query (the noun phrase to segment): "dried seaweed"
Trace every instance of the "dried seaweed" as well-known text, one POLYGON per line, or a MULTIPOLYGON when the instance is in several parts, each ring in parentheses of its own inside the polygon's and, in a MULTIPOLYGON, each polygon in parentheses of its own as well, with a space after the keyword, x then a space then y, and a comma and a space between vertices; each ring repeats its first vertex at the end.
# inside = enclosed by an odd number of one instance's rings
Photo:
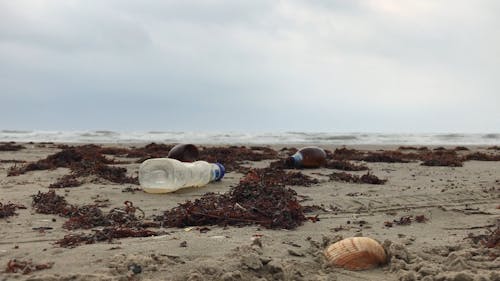
POLYGON ((200 198, 193 201, 187 201, 172 209, 164 212, 162 216, 159 216, 155 219, 161 221, 165 226, 176 227, 214 225, 236 225, 240 226, 254 224, 259 224, 267 228, 281 229, 292 229, 302 224, 307 219, 304 215, 303 208, 298 201, 296 191, 284 187, 284 182, 268 176, 269 169, 255 169, 246 175, 237 186, 232 188, 229 192, 222 194, 207 193, 200 198))
POLYGON ((399 148, 398 146, 398 150, 418 150, 418 149, 417 147, 409 146, 400 146, 399 148))
POLYGON ((447 149, 443 147, 436 148, 432 151, 425 147, 415 148, 417 147, 400 147, 399 150, 417 150, 417 152, 409 153, 403 153, 400 151, 390 151, 392 150, 378 152, 366 151, 367 152, 351 149, 343 148, 337 149, 330 156, 332 159, 345 161, 350 160, 370 162, 404 163, 417 160, 422 161, 422 165, 427 166, 443 166, 460 167, 463 165, 462 161, 474 160, 498 161, 500 157, 481 153, 473 153, 461 158, 457 153, 457 151, 468 149, 464 147, 458 147, 454 149, 447 149))
POLYGON ((393 221, 388 221, 384 222, 384 226, 388 227, 392 227, 394 224, 397 225, 410 225, 413 221, 414 220, 419 223, 423 223, 427 221, 428 219, 424 216, 426 215, 416 215, 415 217, 409 216, 403 216, 398 219, 394 219, 393 221))
POLYGON ((63 150, 54 154, 48 156, 47 158, 18 167, 16 166, 11 168, 8 173, 8 176, 16 176, 30 171, 41 170, 50 170, 58 168, 68 168, 72 170, 71 174, 63 177, 50 186, 54 188, 79 186, 83 183, 76 178, 79 178, 94 175, 112 182, 123 184, 126 183, 138 184, 138 179, 126 176, 126 168, 107 166, 110 164, 118 164, 114 160, 106 158, 101 152, 102 147, 95 145, 85 145, 76 147, 60 146, 63 150))
POLYGON ((16 163, 14 164, 22 163, 26 163, 26 161, 24 160, 11 159, 8 159, 4 160, 0 160, 0 163, 16 163))
POLYGON ((90 229, 96 227, 106 227, 102 230, 94 230, 94 234, 71 234, 67 235, 56 243, 63 247, 73 247, 83 243, 89 244, 101 241, 110 241, 115 238, 136 237, 141 237, 159 235, 160 232, 147 230, 148 227, 160 227, 160 223, 151 221, 144 220, 144 212, 139 208, 134 206, 132 202, 128 201, 124 202, 125 207, 119 208, 114 208, 105 214, 96 204, 91 205, 77 206, 68 204, 64 198, 56 194, 54 189, 46 193, 38 192, 38 194, 33 196, 33 205, 37 213, 52 214, 56 214, 60 216, 70 218, 63 224, 63 228, 70 230, 81 229, 90 229), (136 211, 140 211, 140 216, 136 216, 136 211))
POLYGON ((143 220, 144 216, 144 212, 139 208, 134 206, 132 202, 128 201, 124 202, 125 207, 121 208, 114 208, 106 214, 99 208, 95 205, 88 205, 78 208, 78 213, 74 215, 67 221, 63 224, 63 228, 70 230, 79 229, 88 229, 99 226, 130 227, 140 228, 145 227, 158 227, 160 224, 153 222, 148 222, 143 220), (136 211, 139 210, 142 214, 140 217, 136 216, 136 211))
POLYGON ((56 194, 54 190, 50 190, 49 192, 43 193, 39 191, 36 195, 32 195, 33 200, 32 205, 37 213, 48 214, 56 214, 65 217, 71 216, 71 214, 75 213, 77 208, 67 203, 67 201, 61 196, 56 194))
POLYGON ((473 152, 475 153, 471 153, 464 156, 464 160, 468 160, 485 161, 500 161, 500 155, 496 155, 488 154, 480 152, 473 152))
POLYGON ((21 145, 17 145, 13 142, 9 142, 11 143, 0 143, 0 151, 18 151, 24 149, 26 149, 27 148, 21 145))
POLYGON ((113 227, 106 227, 101 230, 93 230, 93 233, 89 234, 82 233, 65 235, 63 238, 54 243, 60 246, 68 248, 72 248, 82 244, 93 244, 97 242, 102 242, 106 241, 111 242, 115 239, 133 237, 143 237, 158 236, 164 234, 164 232, 148 230, 143 228, 139 228, 119 227, 111 226, 113 227))
POLYGON ((368 167, 364 165, 358 165, 345 160, 331 160, 327 162, 326 168, 333 169, 335 169, 347 171, 357 171, 368 170, 368 167))
POLYGON ((498 226, 493 230, 489 230, 489 233, 477 235, 475 235, 471 233, 467 237, 472 240, 475 244, 479 244, 482 245, 487 248, 493 248, 500 249, 500 226, 498 226))
POLYGON ((279 169, 273 168, 267 167, 269 168, 257 169, 251 169, 242 180, 244 182, 252 182, 265 186, 283 186, 287 185, 298 186, 302 186, 307 187, 319 183, 319 181, 300 172, 289 171, 290 172, 279 169))
POLYGON ((71 174, 70 175, 66 175, 59 179, 58 180, 58 181, 49 185, 49 188, 58 188, 75 187, 79 186, 83 184, 83 182, 78 180, 76 176, 77 175, 71 174))
POLYGON ((153 158, 162 158, 167 157, 168 153, 170 150, 174 145, 159 144, 153 143, 151 143, 141 148, 132 148, 126 155, 126 157, 133 158, 141 158, 136 162, 140 163, 148 159, 153 158))
POLYGON ((337 173, 335 172, 329 175, 330 180, 337 181, 347 182, 352 183, 356 183, 378 184, 383 184, 388 180, 384 180, 380 179, 376 176, 368 172, 368 173, 361 176, 351 174, 343 172, 337 173))
POLYGON ((379 153, 375 152, 370 152, 363 156, 360 160, 368 162, 375 162, 396 163, 407 163, 409 162, 408 158, 410 158, 410 154, 404 154, 398 151, 384 151, 379 153))
POLYGON ((200 151, 200 159, 209 162, 218 162, 223 164, 228 172, 235 171, 241 171, 241 165, 246 161, 259 161, 271 159, 275 159, 278 157, 278 153, 274 150, 270 148, 264 147, 254 147, 250 148, 243 146, 231 146, 229 147, 203 147, 200 151))
POLYGON ((426 153, 420 157, 423 162, 421 165, 426 166, 441 166, 458 167, 462 167, 463 165, 462 159, 457 155, 456 151, 452 150, 435 150, 435 151, 431 153, 426 153))
POLYGON ((26 209, 26 207, 22 205, 9 202, 5 204, 4 204, 0 202, 0 218, 6 218, 11 216, 18 215, 15 213, 16 209, 26 209))
POLYGON ((341 149, 336 149, 331 157, 335 160, 351 160, 371 162, 401 163, 406 163, 415 158, 415 154, 405 154, 399 151, 389 151, 373 152, 371 151, 365 152, 357 150, 344 148, 339 148, 341 149))
POLYGON ((63 228, 70 230, 79 229, 88 229, 100 226, 127 227, 157 227, 160 225, 155 222, 144 221, 144 213, 139 207, 135 207, 131 201, 124 201, 124 207, 120 208, 114 208, 107 213, 104 213, 97 204, 78 206, 69 204, 63 197, 56 194, 54 190, 44 193, 40 192, 33 196, 33 206, 36 212, 46 214, 55 214, 70 219, 63 224, 63 228), (140 212, 142 216, 136 216, 136 211, 140 212))
POLYGON ((8 273, 17 273, 19 272, 23 274, 28 274, 33 272, 36 271, 52 268, 54 264, 55 263, 51 262, 43 264, 33 264, 32 260, 26 261, 25 261, 13 259, 8 261, 7 266, 5 272, 8 273))

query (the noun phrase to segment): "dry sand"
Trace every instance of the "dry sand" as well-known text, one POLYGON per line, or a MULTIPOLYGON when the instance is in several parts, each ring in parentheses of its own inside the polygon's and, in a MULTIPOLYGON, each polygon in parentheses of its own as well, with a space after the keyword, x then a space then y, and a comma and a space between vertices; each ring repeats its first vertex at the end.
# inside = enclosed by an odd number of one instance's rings
MULTIPOLYGON (((0 280, 289 280, 500 280, 500 259, 490 255, 499 249, 486 250, 465 238, 471 233, 478 235, 495 228, 500 216, 500 162, 466 161, 463 167, 428 167, 415 163, 367 163, 373 174, 389 181, 384 185, 354 184, 328 181, 326 175, 333 171, 326 169, 306 170, 302 172, 320 180, 319 184, 308 187, 292 187, 299 194, 311 198, 302 205, 322 205, 326 209, 319 213, 320 222, 308 222, 294 230, 269 230, 258 226, 228 227, 209 226, 210 230, 204 234, 195 228, 167 228, 168 234, 157 237, 119 239, 113 242, 84 245, 69 249, 59 247, 53 243, 71 231, 61 228, 66 219, 53 215, 36 214, 31 207, 31 196, 39 191, 47 192, 49 185, 69 171, 62 168, 50 171, 34 171, 20 176, 8 177, 7 171, 14 163, 0 163, 0 203, 12 202, 25 205, 27 209, 17 210, 18 215, 0 220, 0 280), (342 237, 367 236, 385 243, 393 257, 386 266, 364 271, 350 271, 326 266, 321 252, 325 245, 342 237), (25 275, 4 272, 7 262, 12 259, 31 260, 35 263, 55 263, 52 268, 25 275), (384 222, 407 216, 423 215, 429 219, 424 223, 413 222, 409 225, 384 226, 384 222), (142 272, 134 275, 129 268, 133 264, 140 265, 142 272), (44 231, 32 230, 38 227, 51 227, 44 231)), ((232 171, 222 181, 200 188, 190 188, 171 194, 158 195, 141 192, 121 192, 126 187, 138 187, 131 184, 120 185, 107 182, 87 183, 79 187, 58 189, 57 193, 65 196, 68 203, 81 205, 92 203, 96 199, 109 199, 111 208, 120 206, 128 199, 151 216, 187 200, 197 198, 206 192, 224 192, 238 183, 242 175, 232 171)), ((51 145, 26 144, 27 149, 14 152, 0 152, 0 160, 15 160, 36 161, 60 150, 51 145)), ((139 163, 122 165, 132 175, 137 175, 139 163)), ((259 167, 267 166, 269 160, 247 164, 259 167)), ((368 147, 374 150, 382 147, 368 147)))

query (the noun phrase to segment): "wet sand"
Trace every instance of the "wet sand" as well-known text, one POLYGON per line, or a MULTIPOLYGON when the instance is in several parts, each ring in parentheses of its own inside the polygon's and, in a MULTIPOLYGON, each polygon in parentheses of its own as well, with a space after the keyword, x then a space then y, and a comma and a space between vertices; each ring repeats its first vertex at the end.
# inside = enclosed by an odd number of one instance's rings
MULTIPOLYGON (((469 234, 480 235, 497 228, 500 217, 500 163, 496 161, 465 161, 463 167, 437 167, 421 166, 420 162, 400 163, 362 163, 369 167, 371 173, 388 181, 383 185, 358 184, 330 181, 327 175, 335 170, 323 169, 301 170, 305 174, 318 179, 319 183, 308 187, 298 186, 291 187, 305 200, 300 204, 321 206, 322 210, 315 212, 320 220, 315 223, 308 221, 294 230, 272 230, 259 226, 232 227, 208 226, 209 230, 205 232, 196 227, 182 228, 166 228, 164 236, 117 239, 111 243, 103 242, 71 248, 62 248, 53 243, 72 232, 61 227, 67 218, 35 213, 31 206, 32 196, 39 191, 48 192, 48 186, 69 173, 68 169, 33 171, 17 176, 7 176, 8 169, 15 164, 13 160, 36 161, 61 150, 54 145, 23 144, 27 148, 19 151, 0 151, 0 196, 0 203, 12 202, 28 207, 16 211, 17 215, 0 219, 0 280, 281 280, 500 280, 500 249, 487 249, 466 238, 469 234), (330 267, 325 262, 322 253, 325 246, 339 238, 365 235, 385 244, 392 257, 387 265, 365 271, 351 271, 330 267), (51 268, 26 274, 4 272, 8 262, 14 259, 41 264, 54 263, 51 268), (387 223, 408 216, 414 219, 411 224, 388 227, 387 223), (427 220, 421 224, 413 218, 423 215, 427 220)), ((56 193, 64 196, 69 203, 80 205, 109 200, 108 209, 123 206, 123 201, 133 201, 149 218, 186 201, 195 199, 207 192, 224 193, 237 184, 243 175, 236 172, 229 172, 223 180, 200 188, 189 188, 170 194, 149 194, 142 192, 122 192, 128 188, 138 188, 133 184, 117 184, 101 180, 88 180, 80 187, 56 189, 56 193)), ((129 175, 137 177, 138 163, 115 165, 126 168, 129 175)), ((349 146, 349 148, 376 150, 398 148, 374 146, 349 146)), ((246 163, 250 167, 267 167, 271 160, 246 163)), ((487 151, 485 147, 468 147, 473 151, 487 151)), ((337 146, 322 146, 333 151, 337 146)), ((361 175, 367 171, 349 173, 361 175)))

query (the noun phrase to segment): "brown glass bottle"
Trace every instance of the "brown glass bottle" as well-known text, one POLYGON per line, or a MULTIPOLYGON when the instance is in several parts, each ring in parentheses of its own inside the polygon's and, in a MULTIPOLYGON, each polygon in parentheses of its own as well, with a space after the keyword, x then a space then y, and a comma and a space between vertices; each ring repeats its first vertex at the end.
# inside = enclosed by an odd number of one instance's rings
POLYGON ((317 168, 326 165, 326 152, 321 148, 312 146, 310 147, 305 147, 298 150, 295 154, 291 156, 286 159, 286 165, 291 168, 317 168))
POLYGON ((167 157, 170 158, 178 160, 182 162, 194 162, 194 161, 198 160, 199 155, 199 151, 197 147, 195 145, 191 144, 179 144, 175 146, 169 151, 169 152, 167 157))

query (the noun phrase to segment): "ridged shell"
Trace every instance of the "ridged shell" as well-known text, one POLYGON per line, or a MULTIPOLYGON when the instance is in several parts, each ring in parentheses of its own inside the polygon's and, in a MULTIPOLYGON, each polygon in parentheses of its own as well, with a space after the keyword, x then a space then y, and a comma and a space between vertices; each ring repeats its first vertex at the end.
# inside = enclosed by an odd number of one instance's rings
POLYGON ((376 241, 367 237, 353 237, 347 238, 330 245, 324 252, 327 260, 331 265, 351 270, 359 270, 370 269, 386 262, 386 254, 384 248, 376 241))

